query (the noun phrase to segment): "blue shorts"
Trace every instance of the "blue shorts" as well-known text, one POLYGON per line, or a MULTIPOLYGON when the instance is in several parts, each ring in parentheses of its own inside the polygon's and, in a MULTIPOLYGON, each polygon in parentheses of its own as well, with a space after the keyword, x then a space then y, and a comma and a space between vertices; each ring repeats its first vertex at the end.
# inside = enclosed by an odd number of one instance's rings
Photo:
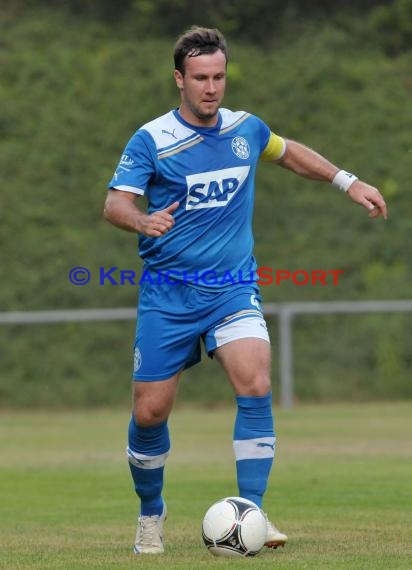
POLYGON ((138 313, 134 351, 134 364, 133 379, 140 381, 155 381, 167 379, 184 369, 201 361, 201 339, 207 352, 211 357, 215 349, 232 340, 248 337, 261 338, 270 342, 260 306, 261 297, 257 286, 240 284, 222 292, 206 292, 181 283, 156 285, 145 283, 140 286, 138 313))

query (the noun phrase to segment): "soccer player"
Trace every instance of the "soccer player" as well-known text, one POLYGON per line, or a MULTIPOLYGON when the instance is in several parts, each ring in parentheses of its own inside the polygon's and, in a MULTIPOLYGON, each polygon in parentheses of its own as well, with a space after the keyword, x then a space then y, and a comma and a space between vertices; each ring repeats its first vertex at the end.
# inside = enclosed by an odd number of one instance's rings
MULTIPOLYGON (((220 30, 192 27, 179 38, 174 49, 174 76, 180 95, 180 106, 143 125, 128 142, 109 186, 104 217, 117 227, 139 234, 139 253, 144 262, 144 276, 141 280, 134 354, 133 411, 129 426, 127 454, 135 489, 141 503, 134 549, 136 554, 163 553, 163 523, 166 517, 166 506, 162 497, 164 468, 170 449, 168 422, 181 372, 200 361, 200 341, 210 356, 214 356, 223 368, 236 396, 237 410, 233 438, 239 496, 252 500, 261 508, 275 452, 275 437, 272 410, 269 337, 260 304, 261 299, 256 281, 256 263, 253 253, 252 219, 255 172, 259 161, 271 162, 306 178, 328 182, 346 192, 352 200, 364 206, 372 218, 387 217, 386 205, 379 191, 350 173, 340 169, 306 146, 275 134, 259 117, 244 111, 232 111, 221 107, 226 86, 227 46, 220 30), (147 198, 147 211, 140 209, 143 195, 147 198)), ((287 537, 267 518, 267 547, 275 548, 286 543, 287 537)))

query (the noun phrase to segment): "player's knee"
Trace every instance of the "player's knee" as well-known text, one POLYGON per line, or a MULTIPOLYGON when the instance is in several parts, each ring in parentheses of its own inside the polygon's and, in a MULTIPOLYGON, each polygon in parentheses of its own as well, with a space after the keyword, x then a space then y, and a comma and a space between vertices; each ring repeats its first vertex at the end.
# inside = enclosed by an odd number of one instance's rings
POLYGON ((151 406, 137 403, 134 407, 133 413, 135 421, 138 426, 145 427, 156 425, 162 422, 167 420, 168 416, 168 411, 162 406, 151 406))
POLYGON ((268 379, 261 382, 257 382, 254 386, 254 393, 251 395, 258 396, 264 396, 268 394, 271 390, 271 384, 269 379, 268 379))
POLYGON ((271 390, 271 385, 270 378, 265 374, 255 374, 244 386, 242 392, 244 391, 243 395, 259 397, 267 395, 271 390))

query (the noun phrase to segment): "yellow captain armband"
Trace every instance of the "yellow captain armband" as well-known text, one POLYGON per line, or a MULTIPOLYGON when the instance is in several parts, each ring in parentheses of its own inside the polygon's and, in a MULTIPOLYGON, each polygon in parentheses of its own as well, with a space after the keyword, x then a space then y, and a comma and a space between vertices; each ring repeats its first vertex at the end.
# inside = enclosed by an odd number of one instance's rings
POLYGON ((282 157, 286 150, 286 141, 281 137, 271 132, 268 143, 259 158, 264 161, 274 161, 278 160, 282 157))

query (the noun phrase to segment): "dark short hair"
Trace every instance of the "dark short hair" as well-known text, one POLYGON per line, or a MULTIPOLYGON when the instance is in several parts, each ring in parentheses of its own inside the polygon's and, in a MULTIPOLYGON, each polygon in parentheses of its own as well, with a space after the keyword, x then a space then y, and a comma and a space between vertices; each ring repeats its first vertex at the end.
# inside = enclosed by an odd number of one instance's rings
POLYGON ((226 63, 228 60, 228 54, 226 41, 222 33, 217 29, 212 29, 196 26, 192 26, 179 37, 174 48, 174 60, 175 68, 184 75, 185 69, 184 61, 186 57, 195 57, 204 54, 212 54, 219 50, 223 52, 226 58, 226 63))

